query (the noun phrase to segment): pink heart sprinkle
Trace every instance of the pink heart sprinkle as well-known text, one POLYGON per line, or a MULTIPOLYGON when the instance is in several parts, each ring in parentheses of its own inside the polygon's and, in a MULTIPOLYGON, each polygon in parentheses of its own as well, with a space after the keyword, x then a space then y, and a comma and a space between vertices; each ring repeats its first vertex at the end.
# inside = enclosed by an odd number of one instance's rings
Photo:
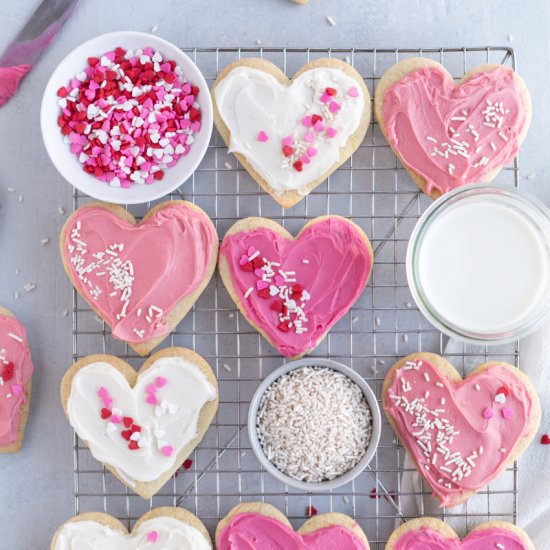
POLYGON ((269 287, 269 285, 266 281, 260 280, 259 279, 256 283, 257 288, 258 290, 262 290, 269 287))
MULTIPOLYGON (((311 115, 307 115, 301 121, 304 126, 309 127, 312 125, 311 115)), ((283 142, 284 144, 284 139, 283 142)))
POLYGON ((147 540, 148 540, 152 542, 156 542, 158 538, 158 532, 156 531, 152 531, 147 534, 147 540))
POLYGON ((11 393, 15 396, 17 396, 21 394, 22 390, 22 386, 18 384, 13 384, 11 387, 11 393))
POLYGON ((267 142, 269 138, 265 131, 260 131, 257 136, 257 140, 260 142, 267 142))
POLYGON ((158 388, 162 388, 163 387, 167 384, 167 380, 165 377, 159 376, 155 378, 155 383, 158 388))
POLYGON ((313 126, 314 130, 318 132, 321 132, 325 127, 322 121, 317 121, 313 126))
POLYGON ((159 402, 158 401, 157 397, 153 394, 149 394, 146 399, 146 401, 148 404, 155 405, 159 402))
POLYGON ((281 286, 285 284, 285 282, 284 278, 280 275, 276 275, 274 280, 276 285, 280 287, 281 286))
POLYGON ((122 422, 122 418, 121 415, 115 414, 113 414, 110 419, 110 421, 114 424, 119 424, 122 422))
POLYGON ((264 274, 264 271, 262 269, 258 268, 257 267, 254 271, 255 275, 260 278, 262 278, 264 274))
POLYGON ((240 261, 239 259, 239 263, 242 267, 243 266, 247 264, 248 264, 249 260, 248 261, 248 256, 244 255, 242 255, 240 261))
POLYGON ((310 132, 307 132, 304 137, 305 141, 308 142, 313 142, 315 138, 314 134, 310 132))
POLYGON ((300 160, 305 164, 312 162, 307 154, 303 154, 300 156, 300 160))
POLYGON ((329 108, 330 112, 334 112, 332 113, 339 111, 341 107, 340 106, 337 102, 331 101, 329 105, 329 108))
POLYGON ((249 257, 253 255, 256 251, 256 248, 254 247, 249 247, 247 252, 248 256, 249 257))
POLYGON ((146 390, 147 393, 152 394, 153 394, 157 392, 157 389, 156 385, 151 383, 152 384, 147 385, 146 390))
POLYGON ((318 151, 317 150, 315 147, 308 147, 307 150, 307 154, 310 158, 316 155, 318 151))
POLYGON ((326 103, 330 101, 331 96, 325 92, 325 93, 322 94, 320 100, 324 103, 326 103))
POLYGON ((485 419, 489 419, 494 417, 494 413, 492 409, 488 407, 486 407, 483 412, 483 416, 485 419))
POLYGON ((103 386, 99 388, 98 393, 99 397, 103 399, 109 397, 109 393, 107 389, 103 386))
POLYGON ((359 96, 359 94, 358 89, 354 86, 352 86, 348 91, 348 95, 351 97, 355 98, 359 96))
POLYGON ((162 447, 162 452, 166 457, 170 457, 173 453, 173 447, 169 445, 167 445, 162 447))
POLYGON ((329 138, 333 138, 336 136, 337 132, 336 128, 330 127, 328 128, 327 129, 326 134, 329 138))
POLYGON ((294 141, 292 136, 287 136, 282 140, 282 144, 285 146, 293 146, 294 141))
POLYGON ((103 399, 104 406, 107 408, 111 408, 113 403, 113 402, 112 398, 108 397, 107 397, 103 399))
POLYGON ((512 409, 508 408, 503 408, 501 412, 504 419, 508 420, 512 415, 512 409))

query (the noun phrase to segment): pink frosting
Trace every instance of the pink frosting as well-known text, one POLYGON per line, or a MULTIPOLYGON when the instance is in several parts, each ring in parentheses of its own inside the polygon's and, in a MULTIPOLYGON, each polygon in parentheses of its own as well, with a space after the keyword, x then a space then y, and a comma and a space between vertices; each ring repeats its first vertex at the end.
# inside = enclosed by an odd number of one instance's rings
POLYGON ((473 532, 461 541, 457 538, 445 538, 440 532, 427 528, 420 528, 422 529, 408 531, 398 539, 394 546, 395 550, 485 550, 502 548, 506 550, 526 550, 527 547, 517 534, 507 529, 499 528, 480 529, 473 532))
POLYGON ((459 382, 455 382, 444 376, 438 368, 423 360, 408 362, 395 372, 395 377, 388 389, 385 401, 385 409, 395 423, 399 436, 413 457, 419 470, 431 486, 434 494, 441 502, 442 506, 448 505, 465 493, 478 490, 488 484, 505 468, 507 460, 519 440, 529 434, 533 411, 532 398, 520 379, 503 366, 494 365, 459 382))
POLYGON ((25 389, 32 377, 33 369, 25 328, 15 317, 0 315, 0 377, 4 374, 6 380, 2 379, 2 385, 0 385, 0 447, 6 447, 16 442, 20 423, 20 409, 26 401, 25 389), (6 368, 13 370, 13 375, 10 380, 4 373, 6 368))
POLYGON ((425 179, 427 193, 436 190, 445 193, 464 184, 486 182, 493 171, 502 167, 511 161, 519 151, 518 138, 526 128, 526 99, 515 74, 511 69, 501 67, 474 75, 458 87, 449 75, 439 68, 426 66, 410 73, 386 90, 383 100, 382 116, 388 141, 394 146, 406 164, 425 179))
POLYGON ((33 66, 30 65, 18 65, 20 66, 4 67, 0 67, 0 107, 4 105, 15 93, 19 86, 20 82, 33 66))
POLYGON ((218 238, 213 224, 205 214, 180 203, 175 203, 162 208, 137 226, 130 223, 102 207, 95 206, 82 208, 74 214, 67 229, 63 252, 71 270, 74 284, 101 313, 111 327, 113 337, 130 342, 138 342, 166 334, 171 329, 164 319, 178 302, 196 290, 206 277, 208 268, 217 251, 218 238))
POLYGON ((251 513, 236 514, 222 531, 217 541, 217 550, 334 550, 338 549, 353 550, 366 550, 366 546, 354 533, 339 525, 333 525, 319 529, 312 533, 302 536, 278 520, 261 514, 251 513))
POLYGON ((282 355, 289 357, 297 356, 315 347, 327 331, 346 313, 362 292, 368 280, 372 263, 370 252, 362 237, 352 224, 343 219, 331 217, 310 225, 294 240, 290 240, 265 227, 225 236, 219 252, 227 259, 234 288, 247 316, 269 339, 282 355), (245 271, 242 264, 247 256, 251 257, 259 251, 258 259, 264 258, 276 264, 272 268, 275 275, 266 279, 267 294, 275 285, 281 293, 297 284, 303 288, 306 294, 289 293, 289 300, 293 300, 302 312, 290 312, 288 320, 284 321, 284 312, 274 310, 274 301, 285 304, 289 301, 277 295, 265 298, 260 295, 261 272, 245 271), (281 329, 281 323, 293 324, 285 331, 281 329), (286 278, 281 276, 279 270, 290 275, 286 278), (301 330, 297 324, 302 320, 301 330))

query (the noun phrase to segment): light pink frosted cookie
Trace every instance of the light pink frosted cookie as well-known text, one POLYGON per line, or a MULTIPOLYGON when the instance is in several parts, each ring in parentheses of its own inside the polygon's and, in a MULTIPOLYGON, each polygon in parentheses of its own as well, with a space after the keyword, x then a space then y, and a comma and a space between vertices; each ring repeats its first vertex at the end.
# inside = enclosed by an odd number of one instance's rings
POLYGON ((536 435, 541 416, 540 403, 535 389, 527 377, 516 368, 501 362, 489 362, 476 367, 464 380, 449 362, 437 355, 428 353, 416 353, 406 357, 395 364, 386 377, 383 388, 383 405, 390 424, 411 456, 419 472, 425 479, 442 506, 452 507, 464 502, 471 496, 485 487, 522 454, 536 435))
POLYGON ((444 67, 431 59, 411 58, 396 64, 385 73, 376 89, 374 106, 376 118, 385 137, 417 185, 433 198, 465 184, 490 182, 502 168, 513 160, 526 136, 531 120, 531 98, 523 81, 512 69, 499 65, 481 65, 466 73, 457 85, 444 67))

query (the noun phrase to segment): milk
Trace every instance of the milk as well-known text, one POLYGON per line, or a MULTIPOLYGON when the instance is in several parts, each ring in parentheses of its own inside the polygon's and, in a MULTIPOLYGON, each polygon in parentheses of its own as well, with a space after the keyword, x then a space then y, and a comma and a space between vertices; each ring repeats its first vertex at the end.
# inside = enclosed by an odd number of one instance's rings
POLYGON ((462 330, 482 334, 493 334, 512 330, 526 321, 546 296, 549 274, 548 253, 545 249, 545 241, 527 217, 499 198, 483 197, 473 198, 458 202, 441 213, 427 228, 418 250, 418 280, 427 301, 438 317, 462 330))

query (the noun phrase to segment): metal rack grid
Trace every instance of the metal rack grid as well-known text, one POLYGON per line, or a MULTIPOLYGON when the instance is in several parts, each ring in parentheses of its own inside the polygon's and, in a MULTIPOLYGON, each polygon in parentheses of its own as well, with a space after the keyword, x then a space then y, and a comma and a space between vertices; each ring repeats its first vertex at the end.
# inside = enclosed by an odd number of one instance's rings
MULTIPOLYGON (((382 549, 399 520, 406 520, 411 498, 419 502, 418 515, 422 515, 431 490, 424 482, 418 490, 404 490, 402 481, 405 453, 385 420, 379 448, 369 468, 354 481, 330 493, 310 495, 285 486, 264 472, 251 451, 245 427, 249 401, 265 375, 284 361, 242 317, 216 275, 204 293, 164 345, 188 346, 204 356, 214 369, 219 380, 220 404, 216 419, 191 457, 193 464, 189 471, 182 470, 154 497, 147 502, 126 488, 92 457, 84 443, 74 436, 74 478, 75 512, 102 511, 114 515, 131 527, 137 518, 151 508, 166 505, 183 506, 199 516, 213 534, 218 521, 238 502, 261 500, 277 506, 297 527, 306 519, 308 506, 312 505, 320 512, 337 511, 352 515, 364 529, 373 549, 382 549)), ((349 217, 366 231, 375 249, 374 271, 367 288, 353 308, 332 330, 312 355, 333 358, 351 366, 369 382, 379 398, 385 374, 397 358, 419 350, 445 354, 463 374, 475 363, 491 360, 504 360, 519 367, 518 343, 496 348, 458 346, 448 349, 446 337, 432 327, 414 306, 406 281, 404 260, 408 238, 417 220, 430 201, 411 181, 386 142, 373 119, 364 142, 352 157, 301 203, 285 211, 263 192, 231 155, 215 131, 204 160, 191 179, 168 197, 189 200, 204 208, 214 222, 221 238, 236 219, 252 215, 273 218, 295 234, 308 219, 329 213, 349 217)), ((457 78, 479 63, 499 63, 516 69, 515 52, 509 47, 481 47, 477 48, 395 49, 199 48, 183 49, 198 65, 210 86, 221 68, 240 57, 262 57, 274 62, 290 76, 307 61, 321 57, 336 57, 351 62, 364 78, 371 94, 384 71, 406 57, 425 56, 441 62, 457 78)), ((109 330, 75 291, 73 297, 73 359, 100 352, 115 354, 137 367, 143 362, 127 345, 113 339, 109 330)), ((498 486, 481 491, 458 515, 466 528, 491 519, 518 520, 516 464, 500 477, 498 486), (475 499, 481 499, 483 506, 471 506, 475 499)), ((505 168, 496 179, 500 183, 519 187, 519 164, 517 158, 512 166, 505 168)), ((90 199, 75 191, 74 209, 90 199)), ((151 204, 131 208, 134 215, 143 216, 151 204)), ((447 519, 451 511, 439 510, 438 517, 447 519)))

